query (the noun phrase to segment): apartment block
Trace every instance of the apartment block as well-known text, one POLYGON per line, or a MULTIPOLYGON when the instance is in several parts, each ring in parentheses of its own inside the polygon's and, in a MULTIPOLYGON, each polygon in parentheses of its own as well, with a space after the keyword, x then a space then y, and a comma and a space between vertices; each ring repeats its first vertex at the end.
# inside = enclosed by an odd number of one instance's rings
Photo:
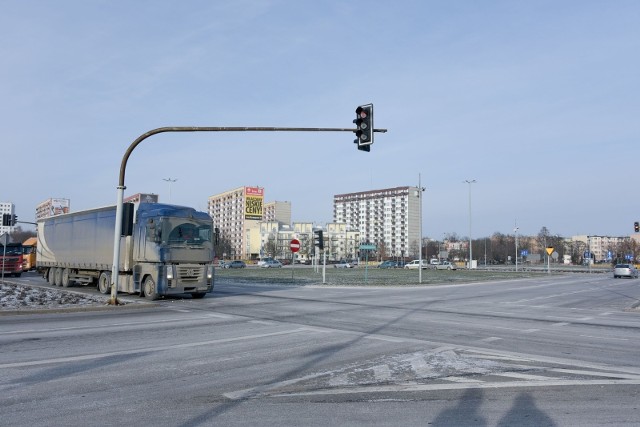
POLYGON ((219 228, 222 237, 231 244, 230 253, 220 254, 227 259, 248 259, 258 255, 260 244, 259 222, 263 219, 263 209, 264 189, 260 187, 249 187, 245 186, 208 197, 208 213, 212 217, 214 226, 219 228))
POLYGON ((36 214, 35 216, 36 220, 49 217, 56 215, 65 214, 70 212, 70 200, 65 198, 50 198, 36 205, 36 214))
POLYGON ((419 253, 420 229, 420 194, 417 187, 406 186, 353 193, 334 195, 333 217, 335 223, 344 223, 352 229, 358 229, 361 243, 375 244, 378 248, 378 254, 383 257, 417 257, 419 253))

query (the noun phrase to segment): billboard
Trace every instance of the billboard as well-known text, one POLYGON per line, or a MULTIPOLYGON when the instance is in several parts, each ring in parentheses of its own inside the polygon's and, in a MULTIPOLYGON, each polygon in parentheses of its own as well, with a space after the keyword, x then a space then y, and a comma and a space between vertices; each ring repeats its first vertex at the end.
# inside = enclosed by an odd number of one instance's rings
POLYGON ((263 216, 263 209, 264 189, 259 187, 245 187, 245 220, 262 220, 263 216))
POLYGON ((69 213, 70 204, 70 200, 68 199, 56 198, 52 198, 51 201, 49 213, 49 216, 51 216, 69 213))

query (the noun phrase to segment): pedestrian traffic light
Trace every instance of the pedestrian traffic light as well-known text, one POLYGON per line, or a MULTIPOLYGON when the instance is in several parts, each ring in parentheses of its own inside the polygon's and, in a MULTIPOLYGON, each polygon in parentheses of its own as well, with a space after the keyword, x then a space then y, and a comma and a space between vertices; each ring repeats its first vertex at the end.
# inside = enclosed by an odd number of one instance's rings
POLYGON ((635 223, 634 221, 634 231, 637 232, 635 233, 640 232, 640 223, 636 221, 635 223))
POLYGON ((11 214, 6 214, 6 213, 2 215, 2 226, 9 227, 7 226, 11 226, 11 222, 12 216, 11 214))
POLYGON ((357 107, 355 111, 356 113, 356 118, 353 122, 356 124, 356 128, 355 132, 357 139, 353 142, 358 144, 358 150, 366 151, 370 151, 370 146, 373 142, 373 104, 365 104, 357 107))
POLYGON ((323 235, 323 231, 321 230, 318 230, 314 231, 314 246, 318 247, 321 250, 325 249, 324 248, 323 235))

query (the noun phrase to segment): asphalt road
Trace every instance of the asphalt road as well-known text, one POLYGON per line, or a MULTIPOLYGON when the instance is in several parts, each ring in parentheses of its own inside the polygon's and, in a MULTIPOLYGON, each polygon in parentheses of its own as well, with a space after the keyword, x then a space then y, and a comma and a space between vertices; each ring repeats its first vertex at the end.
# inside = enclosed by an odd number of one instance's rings
POLYGON ((240 426, 414 425, 447 426, 561 426, 640 425, 640 311, 632 308, 640 302, 640 280, 622 280, 603 275, 573 274, 526 279, 423 287, 352 287, 284 286, 219 283, 214 293, 201 300, 173 298, 147 305, 140 304, 99 311, 0 316, 0 425, 28 426, 73 425, 240 426))

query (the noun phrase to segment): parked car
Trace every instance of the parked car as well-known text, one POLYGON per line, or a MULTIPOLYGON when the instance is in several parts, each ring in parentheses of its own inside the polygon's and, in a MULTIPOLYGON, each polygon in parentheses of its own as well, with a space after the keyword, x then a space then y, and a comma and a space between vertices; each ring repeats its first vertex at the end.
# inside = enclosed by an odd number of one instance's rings
POLYGON ((228 262, 224 264, 224 268, 244 268, 246 267, 246 263, 244 261, 238 260, 233 260, 235 261, 228 262))
POLYGON ((618 264, 614 266, 613 278, 625 277, 634 278, 638 278, 638 271, 633 264, 618 264))
POLYGON ((441 270, 455 270, 457 269, 456 265, 452 263, 449 261, 442 261, 442 262, 436 265, 436 269, 441 270))
POLYGON ((334 268, 353 268, 353 263, 352 265, 349 261, 343 260, 341 260, 334 264, 334 268))
POLYGON ((265 262, 264 263, 260 265, 260 267, 265 268, 282 268, 283 264, 279 261, 274 259, 269 259, 271 260, 265 260, 265 262))
POLYGON ((384 268, 382 269, 391 268, 395 268, 397 267, 397 263, 396 261, 388 260, 386 261, 384 261, 377 266, 379 268, 384 268))
POLYGON ((257 262, 257 264, 260 268, 261 267, 267 262, 275 259, 270 257, 269 257, 265 257, 261 259, 257 262))
POLYGON ((430 259, 429 263, 434 266, 439 264, 440 263, 439 259, 435 258, 431 258, 433 259, 430 259))
POLYGON ((428 268, 428 264, 427 264, 426 260, 413 260, 405 265, 404 268, 407 269, 416 269, 420 268, 420 264, 422 266, 422 270, 428 268), (422 264, 419 262, 422 261, 422 264))

